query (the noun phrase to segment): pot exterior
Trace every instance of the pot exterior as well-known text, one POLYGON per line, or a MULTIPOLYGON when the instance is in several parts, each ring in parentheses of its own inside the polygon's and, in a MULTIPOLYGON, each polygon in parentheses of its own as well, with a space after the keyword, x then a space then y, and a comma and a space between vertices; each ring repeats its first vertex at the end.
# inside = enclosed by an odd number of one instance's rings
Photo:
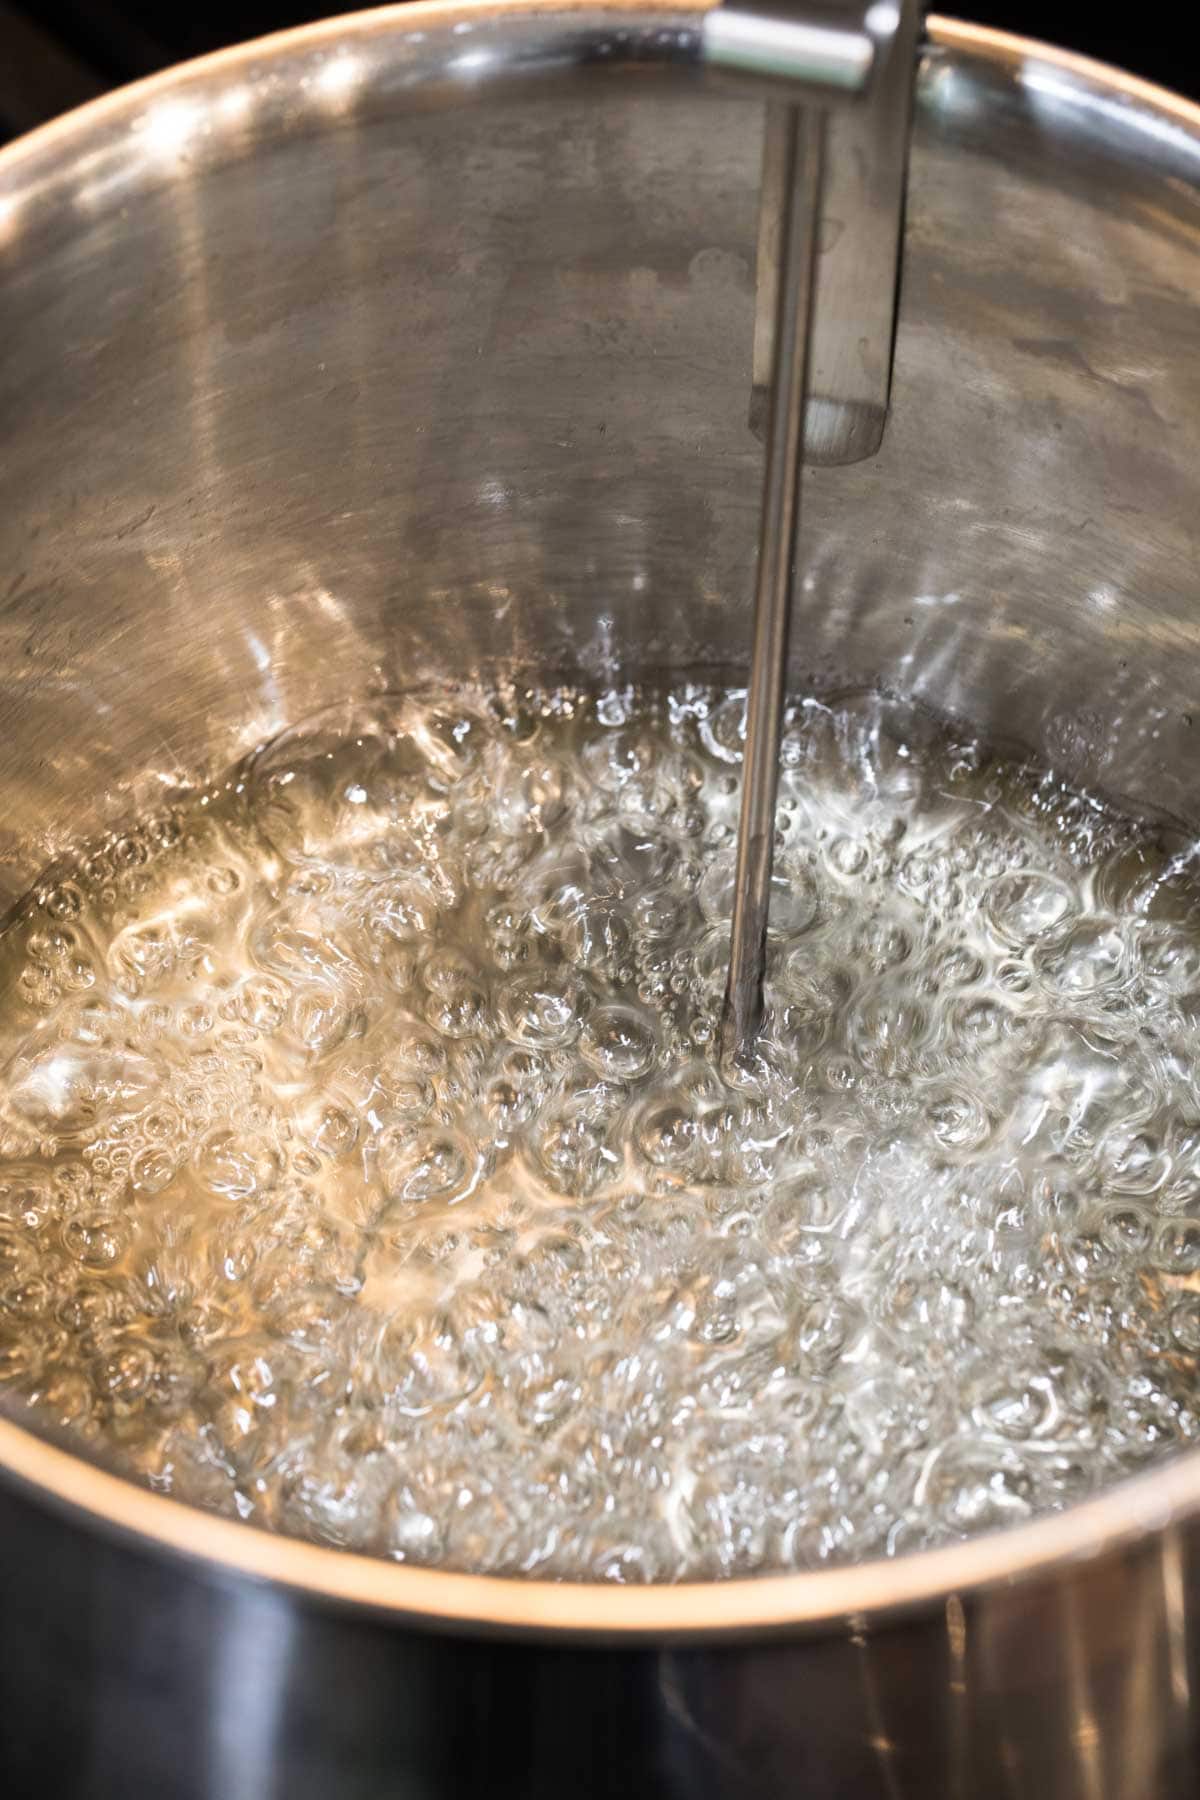
POLYGON ((876 1800, 1015 1800, 1174 1800, 1195 1793, 1200 1759, 1195 1708, 1197 1576, 1195 1539, 1173 1532, 1050 1581, 953 1599, 935 1612, 875 1630, 863 1620, 835 1632, 758 1646, 608 1648, 464 1638, 403 1629, 115 1542, 10 1491, 0 1493, 4 1596, 0 1616, 0 1758, 7 1794, 90 1800, 412 1800, 457 1800, 483 1793, 513 1800, 560 1800, 564 1794, 655 1800, 876 1800))

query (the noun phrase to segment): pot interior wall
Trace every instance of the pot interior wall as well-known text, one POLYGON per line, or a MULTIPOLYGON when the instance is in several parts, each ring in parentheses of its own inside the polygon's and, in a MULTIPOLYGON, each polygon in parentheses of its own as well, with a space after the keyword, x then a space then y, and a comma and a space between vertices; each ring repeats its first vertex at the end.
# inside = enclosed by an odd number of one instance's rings
MULTIPOLYGON (((746 654, 761 450, 747 427, 761 112, 663 71, 593 68, 541 76, 523 91, 458 64, 475 41, 445 26, 412 43, 402 16, 346 24, 340 47, 278 49, 55 128, 0 162, 0 898, 17 894, 59 846, 332 700, 437 673, 529 672, 622 681, 649 671, 737 672, 746 654)), ((793 675, 828 688, 876 681, 1044 752, 1072 775, 1177 816, 1194 812, 1200 432, 1200 134, 1192 121, 1054 63, 957 49, 945 31, 920 71, 892 420, 876 460, 806 477, 804 575, 793 675)), ((569 13, 574 45, 599 43, 618 15, 569 13)))

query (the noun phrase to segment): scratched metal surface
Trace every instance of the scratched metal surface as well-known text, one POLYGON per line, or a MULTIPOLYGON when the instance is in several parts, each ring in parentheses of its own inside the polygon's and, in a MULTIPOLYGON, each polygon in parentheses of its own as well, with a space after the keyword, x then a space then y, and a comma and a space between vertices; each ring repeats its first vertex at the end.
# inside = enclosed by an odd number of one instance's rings
MULTIPOLYGON (((188 777, 334 694, 403 682, 423 666, 577 668, 614 679, 656 666, 739 666, 745 651, 761 450, 747 428, 761 113, 704 91, 690 63, 695 14, 561 11, 498 26, 470 13, 403 41, 386 16, 196 74, 17 144, 0 165, 0 786, 4 796, 0 881, 13 894, 61 840, 129 807, 136 772, 188 777)), ((1193 124, 1061 66, 1022 55, 973 56, 947 42, 925 54, 919 83, 893 407, 881 454, 856 468, 811 470, 795 677, 828 685, 875 678, 1050 752, 1085 777, 1186 815, 1192 803, 1200 444, 1200 147, 1193 124)))

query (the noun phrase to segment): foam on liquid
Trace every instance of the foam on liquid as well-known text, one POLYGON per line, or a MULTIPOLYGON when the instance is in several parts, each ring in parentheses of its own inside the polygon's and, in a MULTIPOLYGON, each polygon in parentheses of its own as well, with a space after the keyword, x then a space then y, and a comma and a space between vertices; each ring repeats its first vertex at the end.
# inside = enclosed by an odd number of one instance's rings
POLYGON ((723 1079, 711 1057, 726 970, 743 697, 690 688, 669 694, 426 695, 334 710, 274 743, 192 804, 107 842, 33 897, 0 942, 0 1380, 7 1410, 160 1490, 279 1530, 414 1562, 542 1576, 644 1582, 802 1568, 913 1549, 1060 1507, 1200 1434, 1200 885, 1149 829, 873 698, 793 707, 785 742, 765 1034, 757 1067, 723 1079))

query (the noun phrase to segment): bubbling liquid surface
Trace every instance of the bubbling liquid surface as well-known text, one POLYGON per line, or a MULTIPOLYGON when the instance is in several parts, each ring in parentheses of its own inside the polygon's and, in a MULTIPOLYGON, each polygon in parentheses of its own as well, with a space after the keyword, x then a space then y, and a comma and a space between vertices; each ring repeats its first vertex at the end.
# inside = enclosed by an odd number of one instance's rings
POLYGON ((0 942, 0 1394, 7 1412, 163 1492, 284 1532, 416 1563, 562 1579, 665 1581, 813 1567, 912 1550, 1056 1509, 1195 1440, 1200 1432, 1200 889, 1186 856, 1093 800, 871 696, 793 706, 785 739, 765 1030, 756 1065, 722 1076, 712 1054, 726 970, 743 714, 741 694, 686 690, 500 697, 455 689, 336 709, 275 741, 206 794, 97 848, 33 896, 0 942))

